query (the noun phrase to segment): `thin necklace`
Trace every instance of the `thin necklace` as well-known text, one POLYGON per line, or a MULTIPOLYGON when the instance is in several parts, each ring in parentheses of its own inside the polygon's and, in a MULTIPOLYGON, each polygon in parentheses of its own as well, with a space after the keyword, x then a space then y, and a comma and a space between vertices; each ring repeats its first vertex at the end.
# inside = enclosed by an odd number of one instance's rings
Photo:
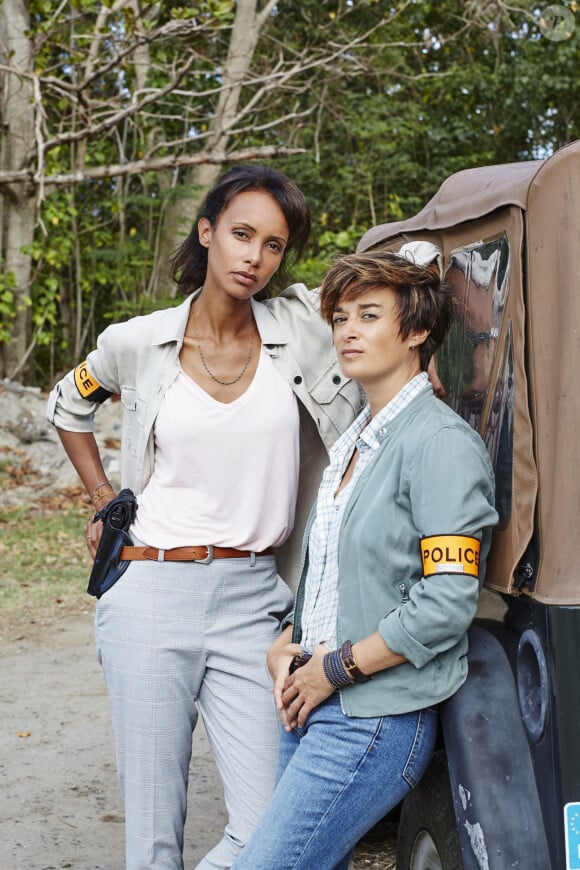
POLYGON ((195 330, 191 337, 197 341, 201 361, 205 370, 214 381, 221 385, 227 386, 235 384, 242 378, 246 371, 250 362, 252 356, 254 343, 255 330, 253 330, 247 358, 239 375, 231 380, 226 381, 222 380, 214 375, 209 368, 204 357, 201 346, 201 341, 197 329, 197 320, 194 307, 191 309, 193 325, 195 330))

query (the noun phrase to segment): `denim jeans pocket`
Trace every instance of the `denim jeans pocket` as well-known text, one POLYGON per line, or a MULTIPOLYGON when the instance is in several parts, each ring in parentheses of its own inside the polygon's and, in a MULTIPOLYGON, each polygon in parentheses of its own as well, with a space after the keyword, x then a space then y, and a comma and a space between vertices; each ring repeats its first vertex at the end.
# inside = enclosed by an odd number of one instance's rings
POLYGON ((436 731, 436 711, 430 708, 418 711, 416 730, 412 746, 403 771, 403 777, 410 787, 414 788, 423 774, 433 751, 436 731))

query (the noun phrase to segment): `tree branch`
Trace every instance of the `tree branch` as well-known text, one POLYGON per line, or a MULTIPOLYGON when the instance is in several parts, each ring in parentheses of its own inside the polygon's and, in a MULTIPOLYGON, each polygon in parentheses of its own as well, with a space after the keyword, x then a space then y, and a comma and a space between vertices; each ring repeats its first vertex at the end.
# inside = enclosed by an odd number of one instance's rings
POLYGON ((97 135, 115 126, 123 120, 138 113, 148 105, 159 100, 164 96, 172 92, 177 85, 187 73, 196 59, 193 54, 186 63, 170 81, 166 86, 158 90, 138 103, 133 104, 97 125, 85 128, 73 133, 62 133, 44 143, 44 153, 65 143, 78 141, 85 138, 97 135))
MULTIPOLYGON (((69 186, 82 183, 90 179, 95 180, 145 173, 151 171, 157 171, 204 164, 222 165, 227 162, 240 162, 258 159, 262 160, 297 155, 306 151, 302 148, 289 148, 281 146, 264 146, 228 152, 202 152, 195 154, 169 155, 161 158, 133 161, 122 164, 113 164, 96 167, 86 167, 79 171, 45 176, 43 182, 45 188, 69 186)), ((0 172, 0 189, 7 189, 9 185, 16 182, 29 181, 37 184, 41 184, 41 179, 31 171, 23 170, 18 172, 0 172)))

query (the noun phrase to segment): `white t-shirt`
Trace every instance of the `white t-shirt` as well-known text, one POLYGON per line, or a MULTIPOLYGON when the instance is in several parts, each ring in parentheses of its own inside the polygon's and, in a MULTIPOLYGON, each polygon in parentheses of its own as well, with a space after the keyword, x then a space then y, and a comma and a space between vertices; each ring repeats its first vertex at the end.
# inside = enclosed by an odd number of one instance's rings
POLYGON ((139 506, 133 529, 135 536, 144 544, 164 549, 181 546, 212 545, 259 551, 282 544, 290 534, 294 521, 299 465, 299 416, 296 398, 288 384, 277 371, 267 353, 262 350, 255 376, 246 392, 229 405, 216 401, 182 371, 166 393, 154 427, 155 463, 153 475, 138 499, 139 506))

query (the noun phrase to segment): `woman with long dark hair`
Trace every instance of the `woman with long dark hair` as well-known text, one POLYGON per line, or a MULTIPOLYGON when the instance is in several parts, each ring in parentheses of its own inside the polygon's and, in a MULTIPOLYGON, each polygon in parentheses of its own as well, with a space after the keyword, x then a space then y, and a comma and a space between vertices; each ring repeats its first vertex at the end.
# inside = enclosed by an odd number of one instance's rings
MULTIPOLYGON (((98 512, 116 496, 104 471, 93 434, 93 417, 101 402, 118 393, 123 404, 122 483, 136 492, 139 507, 130 532, 132 543, 120 552, 130 566, 97 602, 96 627, 97 648, 110 696, 119 775, 125 805, 128 870, 151 868, 181 870, 192 734, 200 711, 224 786, 228 823, 222 841, 197 865, 201 868, 229 868, 252 832, 273 790, 278 738, 277 719, 265 655, 293 601, 290 589, 280 576, 293 576, 286 555, 295 525, 300 539, 304 518, 332 444, 361 407, 359 387, 340 374, 333 352, 330 328, 318 316, 317 295, 296 284, 276 298, 267 298, 288 264, 303 251, 310 229, 309 209, 301 191, 283 173, 258 165, 239 165, 225 173, 208 195, 200 218, 174 258, 172 274, 186 298, 181 305, 110 326, 99 337, 96 350, 54 387, 47 412, 98 512)), ((101 523, 88 522, 85 530, 90 551, 95 556, 101 523)))

